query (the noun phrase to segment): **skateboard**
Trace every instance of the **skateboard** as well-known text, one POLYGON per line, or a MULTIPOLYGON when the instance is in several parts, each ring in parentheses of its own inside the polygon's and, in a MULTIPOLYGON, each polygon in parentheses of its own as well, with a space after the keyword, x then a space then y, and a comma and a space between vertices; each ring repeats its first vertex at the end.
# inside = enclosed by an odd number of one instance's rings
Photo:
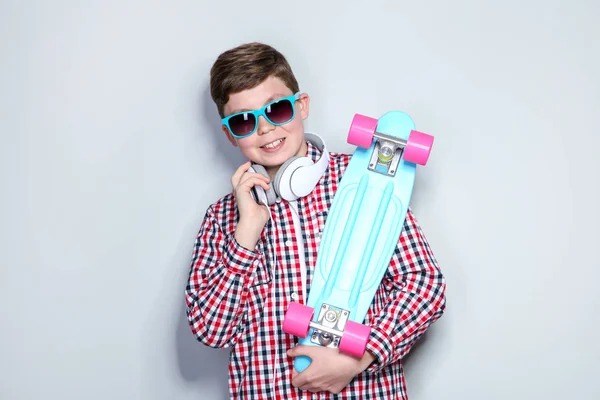
MULTIPOLYGON (((358 114, 354 116, 348 133, 347 142, 357 147, 342 177, 330 208, 319 247, 313 281, 306 304, 292 301, 286 311, 282 328, 284 332, 300 337, 299 344, 330 347, 359 358, 363 357, 370 334, 370 328, 362 323, 393 255, 403 228, 414 185, 417 164, 426 165, 433 142, 433 137, 415 130, 414 122, 409 115, 400 111, 390 111, 377 119, 358 114)), ((310 365, 311 358, 299 355, 294 361, 294 368, 300 373, 310 365)))

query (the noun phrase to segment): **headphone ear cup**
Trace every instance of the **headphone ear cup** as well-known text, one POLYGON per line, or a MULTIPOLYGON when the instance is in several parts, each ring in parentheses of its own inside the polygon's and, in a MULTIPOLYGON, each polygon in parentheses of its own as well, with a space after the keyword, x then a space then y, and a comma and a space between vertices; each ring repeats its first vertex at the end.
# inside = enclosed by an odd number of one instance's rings
POLYGON ((277 193, 283 199, 290 201, 297 200, 298 198, 306 195, 306 189, 302 186, 306 186, 306 182, 303 182, 304 178, 301 173, 299 177, 293 174, 306 167, 310 167, 314 165, 313 161, 309 157, 295 156, 286 161, 279 169, 274 180, 274 186, 277 193))
MULTIPOLYGON (((275 203, 277 199, 277 196, 274 190, 274 186, 275 185, 271 184, 271 189, 267 190, 259 186, 254 186, 251 191, 253 197, 257 202, 261 202, 266 201, 267 205, 271 205, 275 203)), ((268 178, 270 178, 266 170, 262 165, 256 164, 252 164, 249 171, 258 173, 268 178)))
POLYGON ((293 156, 282 164, 278 170, 273 180, 273 187, 278 195, 281 196, 280 185, 281 180, 287 168, 296 160, 301 158, 301 156, 293 156))

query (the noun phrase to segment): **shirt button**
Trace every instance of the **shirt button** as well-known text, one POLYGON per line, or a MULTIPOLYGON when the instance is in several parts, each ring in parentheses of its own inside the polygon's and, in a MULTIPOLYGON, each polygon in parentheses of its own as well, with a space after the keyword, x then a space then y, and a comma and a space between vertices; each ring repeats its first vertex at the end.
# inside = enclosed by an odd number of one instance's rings
POLYGON ((285 243, 285 244, 287 247, 291 247, 292 246, 292 242, 291 240, 287 240, 285 243))
POLYGON ((297 300, 298 298, 298 294, 295 292, 294 291, 291 295, 292 300, 297 300))

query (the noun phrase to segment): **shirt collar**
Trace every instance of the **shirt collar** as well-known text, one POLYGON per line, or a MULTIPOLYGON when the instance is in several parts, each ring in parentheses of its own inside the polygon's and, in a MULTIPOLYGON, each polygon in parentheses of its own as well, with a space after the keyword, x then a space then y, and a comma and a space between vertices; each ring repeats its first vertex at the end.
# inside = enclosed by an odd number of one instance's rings
POLYGON ((306 141, 307 145, 307 148, 306 157, 310 158, 313 162, 317 162, 321 155, 321 151, 309 141, 306 141))

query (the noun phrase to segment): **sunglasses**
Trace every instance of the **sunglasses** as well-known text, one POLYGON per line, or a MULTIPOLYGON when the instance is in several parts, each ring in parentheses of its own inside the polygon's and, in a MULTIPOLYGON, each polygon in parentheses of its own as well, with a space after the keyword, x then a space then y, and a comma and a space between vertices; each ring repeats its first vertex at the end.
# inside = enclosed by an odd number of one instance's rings
POLYGON ((223 118, 222 122, 228 129, 234 137, 240 139, 251 135, 256 131, 258 124, 258 119, 261 115, 271 124, 277 126, 285 124, 294 119, 295 113, 294 103, 301 97, 299 92, 294 95, 278 99, 270 103, 259 109, 251 111, 243 111, 223 118))

